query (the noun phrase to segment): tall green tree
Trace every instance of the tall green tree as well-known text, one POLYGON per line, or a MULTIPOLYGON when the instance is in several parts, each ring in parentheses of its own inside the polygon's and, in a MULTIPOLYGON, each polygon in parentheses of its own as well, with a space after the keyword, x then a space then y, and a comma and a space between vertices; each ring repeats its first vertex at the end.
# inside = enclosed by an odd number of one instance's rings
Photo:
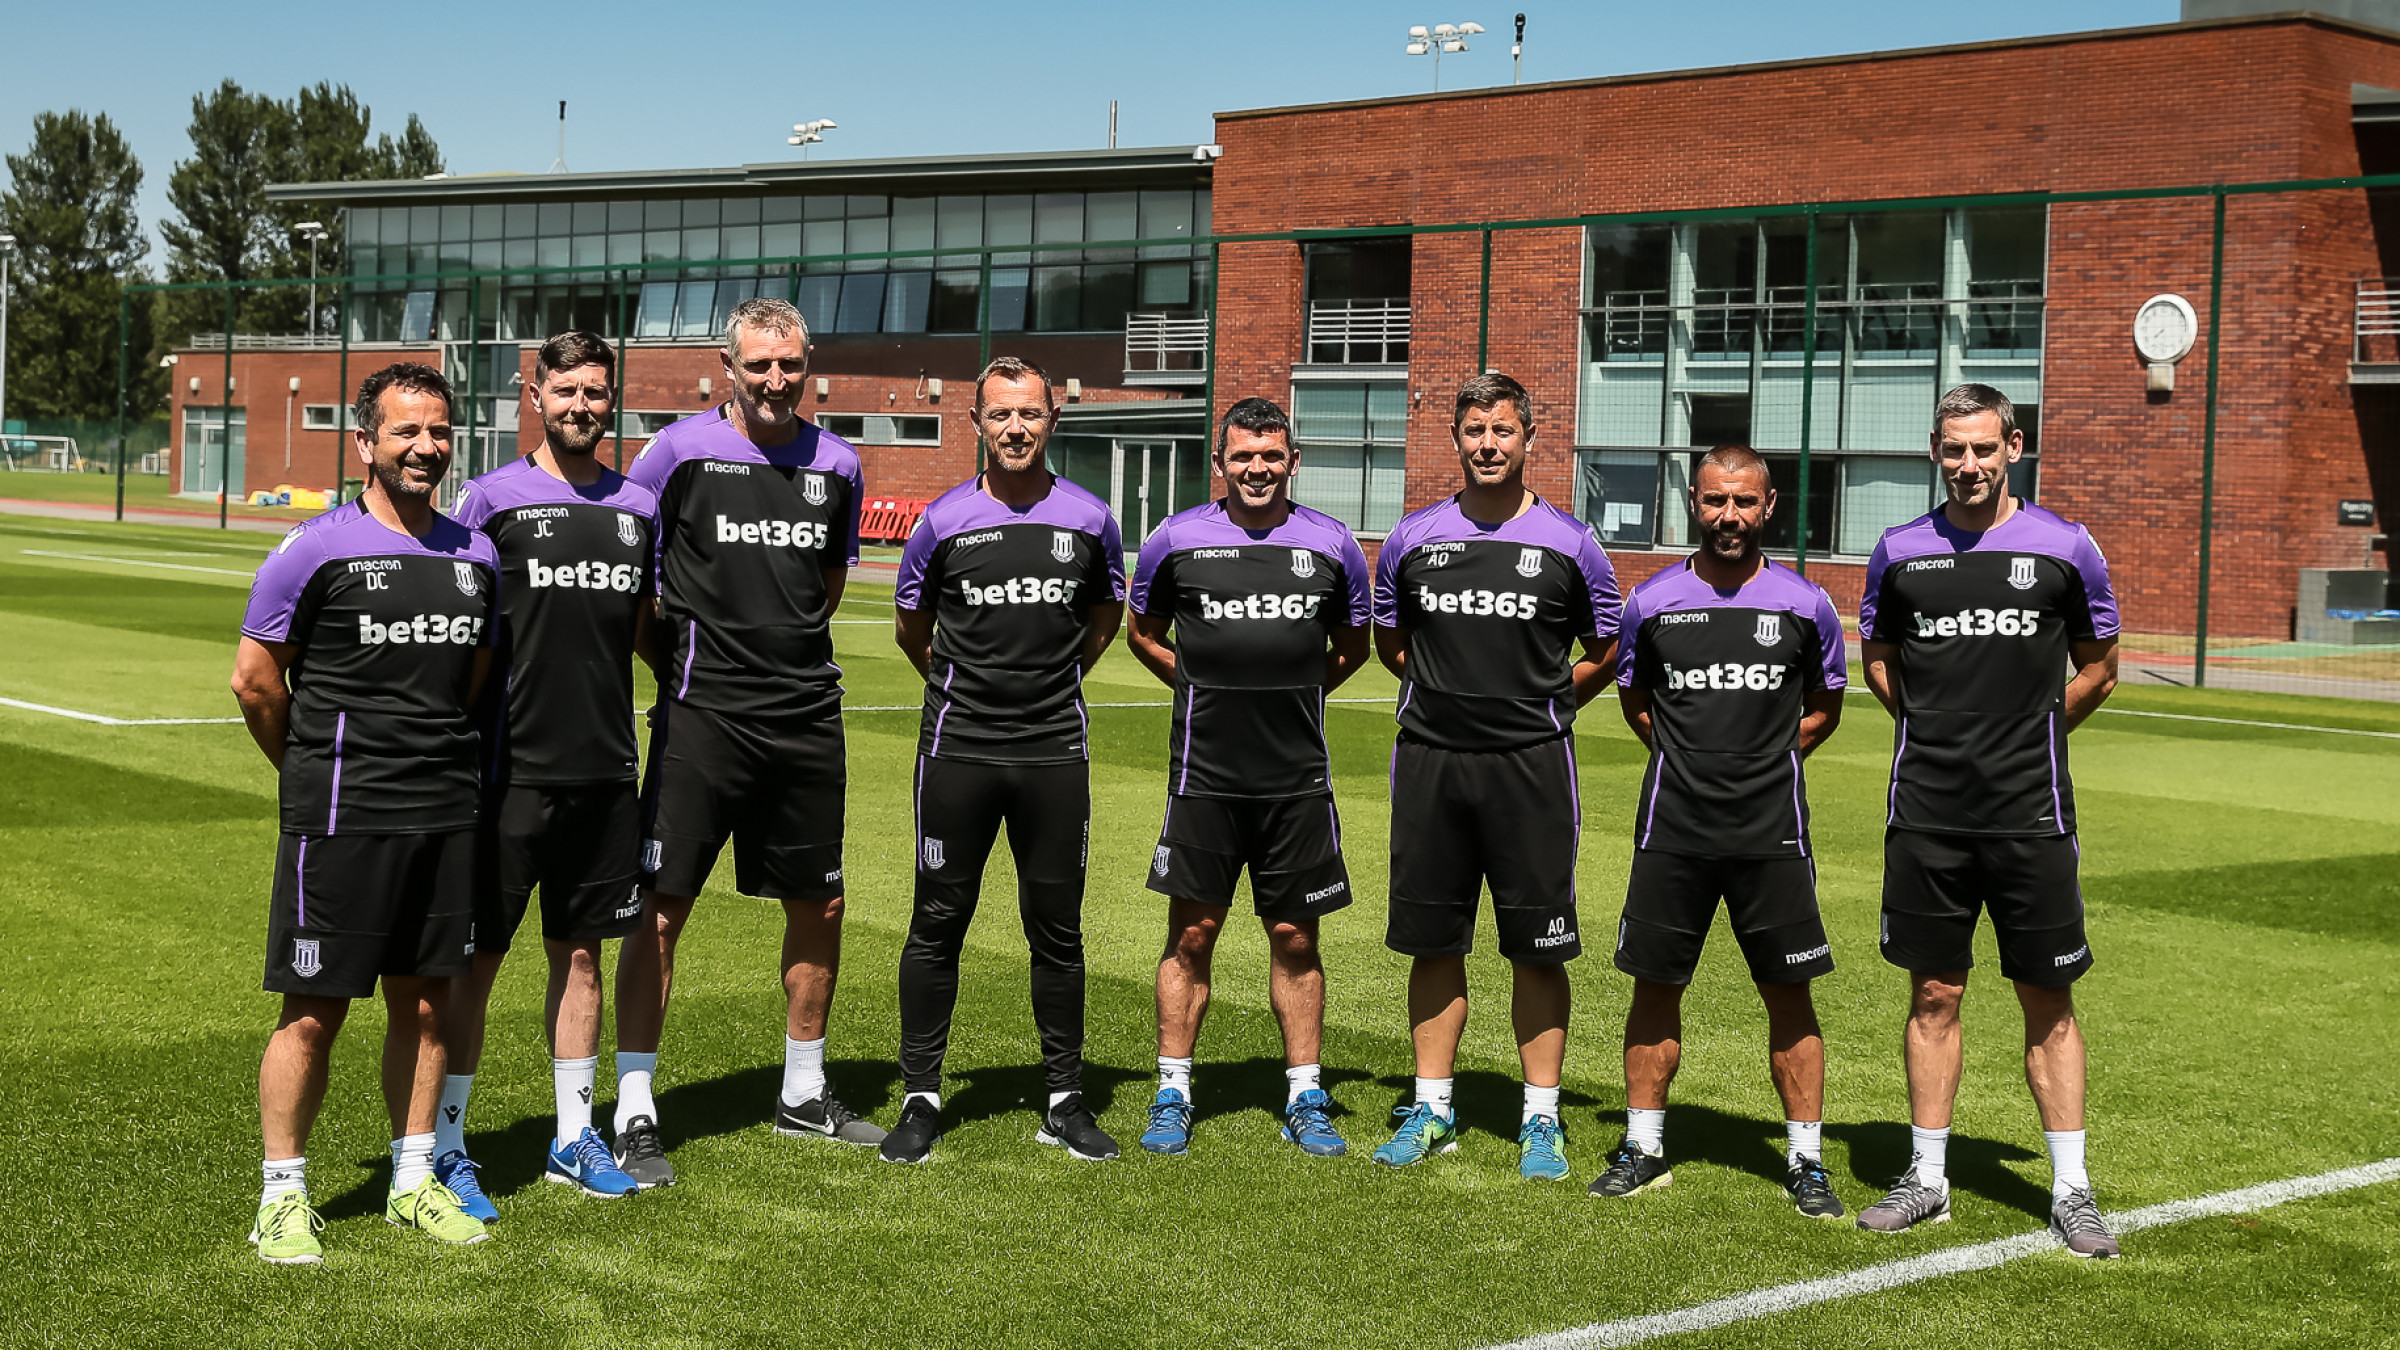
MULTIPOLYGON (((108 117, 73 110, 37 114, 32 141, 24 153, 5 156, 10 188, 0 195, 0 232, 15 235, 19 251, 9 267, 8 416, 113 419, 116 411, 120 301, 126 281, 145 279, 140 265, 149 248, 140 230, 136 201, 144 173, 130 146, 108 117)), ((129 410, 138 416, 157 406, 163 382, 153 364, 135 361, 130 368, 129 410)), ((151 307, 145 303, 132 307, 132 354, 149 350, 151 307)))

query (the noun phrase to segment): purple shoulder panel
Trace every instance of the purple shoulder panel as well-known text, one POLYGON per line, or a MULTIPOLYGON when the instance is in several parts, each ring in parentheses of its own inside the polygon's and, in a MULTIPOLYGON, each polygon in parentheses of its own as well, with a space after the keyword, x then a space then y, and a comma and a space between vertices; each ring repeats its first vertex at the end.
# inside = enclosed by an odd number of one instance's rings
POLYGON ((1615 682, 1621 689, 1634 687, 1637 645, 1640 627, 1648 598, 1662 573, 1638 585, 1623 598, 1616 630, 1615 682))
POLYGON ((1140 549, 1137 565, 1128 593, 1129 608, 1136 614, 1149 615, 1149 595, 1153 580, 1160 565, 1174 548, 1173 534, 1177 526, 1191 516, 1209 508, 1199 507, 1169 517, 1161 522, 1140 549))
POLYGON ((1387 535, 1379 552, 1375 573, 1372 607, 1373 622, 1382 627, 1396 627, 1398 619, 1398 568, 1408 552, 1429 538, 1438 538, 1447 518, 1456 515, 1455 498, 1445 498, 1404 516, 1387 535))
POLYGON ((293 527, 262 563, 254 576, 241 630, 245 636, 264 642, 286 643, 292 640, 290 632, 303 591, 327 557, 323 538, 334 518, 355 509, 346 505, 293 527))
POLYGON ((1814 593, 1814 610, 1820 650, 1820 678, 1815 687, 1828 690, 1841 690, 1847 687, 1847 650, 1845 633, 1840 615, 1829 595, 1821 588, 1802 579, 1801 583, 1814 593))

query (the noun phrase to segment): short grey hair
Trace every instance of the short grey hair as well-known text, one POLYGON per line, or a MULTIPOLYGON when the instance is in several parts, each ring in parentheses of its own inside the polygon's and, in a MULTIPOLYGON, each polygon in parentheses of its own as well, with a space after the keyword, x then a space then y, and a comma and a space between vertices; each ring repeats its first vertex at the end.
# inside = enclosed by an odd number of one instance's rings
POLYGON ((729 314, 725 331, 724 348, 729 357, 738 355, 737 344, 740 331, 749 328, 778 333, 796 333, 805 352, 811 342, 806 320, 796 306, 782 299, 759 297, 740 302, 729 314))
POLYGON ((1941 397, 1934 412, 1932 436, 1938 441, 1944 425, 1947 421, 1988 411, 1996 413, 2000 419, 2002 440, 2006 440, 2019 430, 2013 402, 2002 392, 1988 385, 1977 383, 1967 383, 1953 388, 1941 397))

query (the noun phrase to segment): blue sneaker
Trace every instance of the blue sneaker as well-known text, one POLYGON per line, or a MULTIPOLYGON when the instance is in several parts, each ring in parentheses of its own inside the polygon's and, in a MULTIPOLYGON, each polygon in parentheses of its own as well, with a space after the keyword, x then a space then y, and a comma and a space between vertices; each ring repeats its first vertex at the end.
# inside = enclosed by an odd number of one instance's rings
POLYGON ((1372 1156, 1376 1162, 1395 1167, 1412 1165, 1432 1156, 1456 1151, 1458 1144, 1458 1129, 1454 1122, 1438 1116, 1429 1105, 1420 1103, 1410 1107, 1395 1108, 1393 1114, 1401 1122, 1390 1140, 1375 1149, 1372 1156))
POLYGON ((585 1194, 606 1198, 617 1198, 636 1192, 640 1185, 620 1168, 596 1129, 586 1126, 576 1140, 550 1149, 544 1177, 550 1181, 575 1185, 585 1194))
POLYGON ((1156 1095, 1148 1110, 1149 1124, 1139 1140, 1142 1149, 1156 1154, 1179 1155, 1187 1153, 1193 1108, 1180 1091, 1162 1088, 1156 1095))
POLYGON ((485 1223, 495 1222, 500 1215, 476 1179, 479 1166, 460 1150, 453 1149, 443 1154, 434 1164, 434 1178, 457 1197, 462 1212, 485 1223))
POLYGON ((1563 1151, 1564 1130, 1557 1118, 1546 1115, 1537 1115, 1523 1124, 1518 1140, 1521 1150, 1520 1174, 1523 1179, 1550 1181, 1565 1179, 1571 1172, 1563 1151))
POLYGON ((1330 1096, 1320 1089, 1310 1089, 1301 1093, 1286 1109, 1286 1123, 1282 1131, 1283 1138, 1299 1145, 1306 1154, 1319 1157, 1344 1156, 1347 1151, 1347 1144, 1334 1129, 1329 1120, 1330 1096))

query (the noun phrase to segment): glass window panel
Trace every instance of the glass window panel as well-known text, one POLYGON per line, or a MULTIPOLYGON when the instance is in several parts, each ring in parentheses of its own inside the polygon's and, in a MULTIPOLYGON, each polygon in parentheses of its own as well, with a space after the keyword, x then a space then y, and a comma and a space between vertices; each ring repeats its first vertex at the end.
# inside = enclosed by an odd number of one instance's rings
POLYGON ((1194 214, 1195 236, 1213 233, 1212 199, 1214 194, 1209 190, 1204 189, 1194 192, 1194 214))
POLYGON ((1943 272, 1944 218, 1941 212, 1871 212, 1853 217, 1857 240, 1859 282, 1862 287, 1931 286, 1937 297, 1943 272))
POLYGON ((463 204, 439 206, 439 237, 441 241, 465 241, 471 237, 473 213, 471 206, 463 204))
POLYGON ((1578 513, 1607 547, 1647 548, 1653 544, 1656 535, 1661 455, 1655 452, 1616 450, 1586 450, 1577 452, 1576 496, 1578 513))
POLYGON ((995 246, 1031 243, 1033 226, 1033 198, 1027 195, 996 195, 985 198, 985 224, 986 242, 995 246))
POLYGON ((776 224, 796 222, 803 218, 805 198, 794 195, 767 197, 761 200, 760 209, 761 222, 765 224, 776 224))
POLYGON ((414 274, 432 273, 439 270, 441 265, 438 243, 410 244, 407 250, 407 272, 414 274))
POLYGON ((674 282, 652 282, 641 285, 633 335, 645 338, 667 337, 672 335, 677 286, 674 282))
POLYGON ((983 216, 983 198, 971 195, 941 196, 937 201, 937 247, 973 247, 982 244, 983 216))
POLYGON ((508 203, 503 208, 505 220, 503 234, 508 237, 530 237, 537 233, 537 206, 533 203, 508 203))
POLYGON ((440 208, 436 206, 420 206, 409 209, 409 241, 418 244, 437 243, 440 237, 440 208))
POLYGON ((1080 291, 1080 268, 1070 267, 1038 267, 1033 270, 1033 318, 1029 328, 1035 331, 1069 331, 1078 327, 1080 291))
POLYGON ((640 204, 642 213, 642 228, 652 231, 678 229, 681 224, 682 202, 670 199, 650 201, 640 204))
MULTIPOLYGON (((1778 508, 1766 527, 1762 544, 1770 550, 1791 551, 1796 544, 1799 518, 1804 514, 1793 506, 1801 499, 1797 489, 1798 459, 1790 456, 1767 456, 1772 485, 1778 497, 1778 508)), ((1832 456, 1812 456, 1807 511, 1809 552, 1813 557, 1824 552, 1829 543, 1839 464, 1832 456)))
MULTIPOLYGON (((571 238, 571 265, 578 267, 595 266, 607 262, 607 236, 579 235, 571 238)), ((542 242, 546 247, 566 241, 546 239, 542 242)))
POLYGON ((1035 242, 1048 243, 1077 242, 1087 237, 1084 231, 1084 198, 1082 193, 1041 193, 1034 198, 1035 224, 1035 242))
POLYGON ((788 257, 800 255, 804 251, 802 226, 796 223, 780 223, 763 226, 760 231, 759 255, 767 257, 788 257))
POLYGON ((751 225, 724 228, 721 234, 720 258, 732 260, 747 260, 763 256, 761 247, 760 226, 751 225))
POLYGON ((1694 231, 1694 285, 1701 291, 1733 291, 1747 299, 1756 284, 1757 228, 1752 221, 1701 224, 1694 231))
MULTIPOLYGON (((644 207, 642 202, 619 201, 608 204, 607 228, 610 232, 637 231, 644 227, 644 207)), ((584 228, 579 224, 578 233, 584 228)))
POLYGON ((1661 225, 1597 226, 1589 231, 1590 249, 1591 303, 1595 306, 1665 303, 1668 280, 1669 227, 1661 225))
POLYGON ((2027 502, 2038 501, 2038 487, 2039 469, 2038 460, 2027 456, 2010 465, 2008 469, 2008 480, 2011 493, 2027 502))
POLYGON ((1333 441, 1361 442, 1367 438, 1367 387, 1364 383, 1308 381, 1294 385, 1292 412, 1295 438, 1306 442, 1333 441))
POLYGON ((1689 489, 1695 455, 1670 451, 1660 457, 1660 518, 1658 522, 1656 546, 1663 548, 1689 546, 1693 541, 1694 530, 1689 508, 1689 489))
POLYGON ((1407 236, 1390 239, 1373 239, 1305 245, 1306 297, 1312 301, 1407 298, 1410 294, 1411 242, 1407 236))
POLYGON ((1185 261, 1146 262, 1140 265, 1137 301, 1143 307, 1184 307, 1192 304, 1191 265, 1185 261))
POLYGON ((990 328, 994 331, 1019 331, 1025 328, 1026 303, 1030 277, 1029 270, 1022 268, 994 268, 991 273, 991 295, 988 302, 990 328))
POLYGON ((629 264, 643 262, 642 249, 643 235, 638 232, 619 232, 608 235, 607 262, 614 264, 629 264))
POLYGON ((823 333, 835 331, 835 319, 838 311, 842 277, 838 274, 811 274, 800 279, 798 305, 812 332, 823 333))
POLYGON ((840 219, 845 213, 846 198, 839 195, 812 195, 804 199, 803 218, 812 221, 826 219, 840 219))
POLYGON ((1577 440, 1584 444, 1638 446, 1659 444, 1662 432, 1662 394, 1665 374, 1662 365, 1634 366, 1595 361, 1585 366, 1577 440))
POLYGON ((402 244, 408 243, 410 210, 406 208, 388 208, 375 213, 380 217, 380 243, 385 245, 402 244))
POLYGON ((835 331, 846 333, 872 333, 879 329, 887 278, 887 273, 862 273, 849 276, 844 286, 836 316, 835 331))
POLYGON ((385 274, 396 275, 407 273, 410 269, 410 247, 406 245, 387 246, 379 250, 380 256, 379 270, 385 274))
POLYGON ((505 232, 505 209, 499 203, 475 204, 472 208, 471 237, 478 240, 501 238, 505 232))
POLYGON ((1139 237, 1149 239, 1188 238, 1192 235, 1192 192, 1179 190, 1144 191, 1139 194, 1139 237))
POLYGON ((710 315, 708 332, 713 336, 725 332, 732 310, 739 304, 756 297, 760 291, 760 283, 754 279, 738 279, 718 282, 715 289, 714 305, 710 315))
POLYGON ((846 200, 846 214, 853 219, 867 217, 884 217, 889 215, 889 198, 881 195, 851 195, 846 200))
POLYGON ((568 236, 544 236, 528 242, 533 246, 536 265, 544 267, 564 267, 572 264, 571 248, 574 241, 568 236))
POLYGON ((1899 365, 1861 365, 1854 370, 1845 425, 1839 442, 1844 448, 1922 451, 1928 446, 1931 410, 1940 396, 1932 363, 1899 365))
POLYGON ((437 293, 435 313, 435 334, 443 341, 463 342, 467 340, 467 293, 462 289, 446 289, 437 293))
MULTIPOLYGON (((889 249, 896 250, 930 249, 936 246, 936 201, 932 198, 899 198, 893 200, 889 249)), ((895 268, 924 269, 933 266, 930 258, 893 260, 890 266, 895 268)))
POLYGON ((1884 530, 1908 522, 1926 513, 1933 505, 1936 482, 1931 461, 1912 457, 1848 456, 1839 462, 1840 490, 1837 552, 1861 556, 1870 553, 1884 530))
POLYGON ((682 226, 686 228, 709 227, 720 224, 721 203, 716 198, 693 198, 682 201, 682 226))
POLYGON ((719 258, 720 231, 714 227, 702 228, 687 228, 681 231, 680 255, 684 260, 702 261, 719 258))
MULTIPOLYGON (((498 336, 504 339, 539 341, 546 337, 539 329, 539 314, 536 292, 529 287, 506 290, 501 297, 501 328, 498 336)), ((497 385, 503 377, 496 365, 492 381, 497 385)), ((507 369, 513 374, 515 366, 512 362, 507 369)))
POLYGON ((363 210, 353 212, 348 220, 344 243, 353 249, 365 246, 373 246, 379 243, 382 215, 381 211, 363 210))
POLYGON ((1130 262, 1088 265, 1084 269, 1080 326, 1087 331, 1121 330, 1134 298, 1134 265, 1130 262))
MULTIPOLYGON (((852 217, 847 224, 846 251, 850 253, 880 253, 890 248, 890 221, 886 216, 869 218, 852 217)), ((889 261, 880 259, 854 259, 844 264, 849 271, 882 271, 888 269, 889 261)))
POLYGON ((2040 206, 2015 208, 1981 208, 1962 211, 1966 233, 1970 279, 1976 282, 2024 280, 2038 282, 2043 279, 2046 247, 2046 210, 2040 206))
POLYGON ((417 342, 430 340, 436 294, 429 290, 407 292, 396 341, 417 342))
POLYGON ((642 234, 642 262, 667 262, 677 260, 681 243, 679 230, 650 230, 642 234))
POLYGON ((720 205, 721 212, 719 223, 726 226, 754 225, 760 222, 761 210, 760 198, 755 197, 737 197, 724 199, 720 205))
POLYGON ((913 271, 890 274, 881 329, 886 332, 915 333, 927 331, 933 278, 931 272, 913 271))
MULTIPOLYGON (((1777 363, 1764 367, 1751 399, 1750 444, 1759 448, 1798 448, 1803 387, 1800 366, 1777 363)), ((1813 424, 1810 440, 1813 451, 1857 442, 1844 440, 1841 431, 1843 410, 1839 352, 1819 355, 1812 405, 1813 424)))
POLYGON ((1397 444, 1405 441, 1408 410, 1408 391, 1404 384, 1397 382, 1376 382, 1367 384, 1367 428, 1370 439, 1382 444, 1397 444))
POLYGON ((472 245, 471 241, 446 239, 438 246, 439 252, 439 268, 444 271, 454 271, 465 270, 472 266, 472 245))
POLYGON ((502 250, 502 265, 511 269, 533 267, 536 263, 536 242, 532 237, 507 239, 502 250))
MULTIPOLYGON (((802 254, 814 257, 842 254, 844 242, 844 223, 837 219, 809 221, 803 227, 803 239, 802 254)), ((836 261, 821 261, 807 265, 811 271, 839 270, 841 264, 836 261)))
POLYGON ((927 326, 931 332, 977 332, 979 323, 979 272, 971 270, 952 270, 935 274, 927 326))
POLYGON ((1327 445, 1307 444, 1302 447, 1301 465, 1292 478, 1292 499, 1328 514, 1357 530, 1365 513, 1368 449, 1362 445, 1327 445))
MULTIPOLYGON (((1086 239, 1098 241, 1130 240, 1138 236, 1138 194, 1134 192, 1106 192, 1089 194, 1086 206, 1086 239)), ((1133 255, 1129 252, 1106 250, 1104 256, 1093 255, 1093 260, 1106 261, 1129 260, 1133 255)))

